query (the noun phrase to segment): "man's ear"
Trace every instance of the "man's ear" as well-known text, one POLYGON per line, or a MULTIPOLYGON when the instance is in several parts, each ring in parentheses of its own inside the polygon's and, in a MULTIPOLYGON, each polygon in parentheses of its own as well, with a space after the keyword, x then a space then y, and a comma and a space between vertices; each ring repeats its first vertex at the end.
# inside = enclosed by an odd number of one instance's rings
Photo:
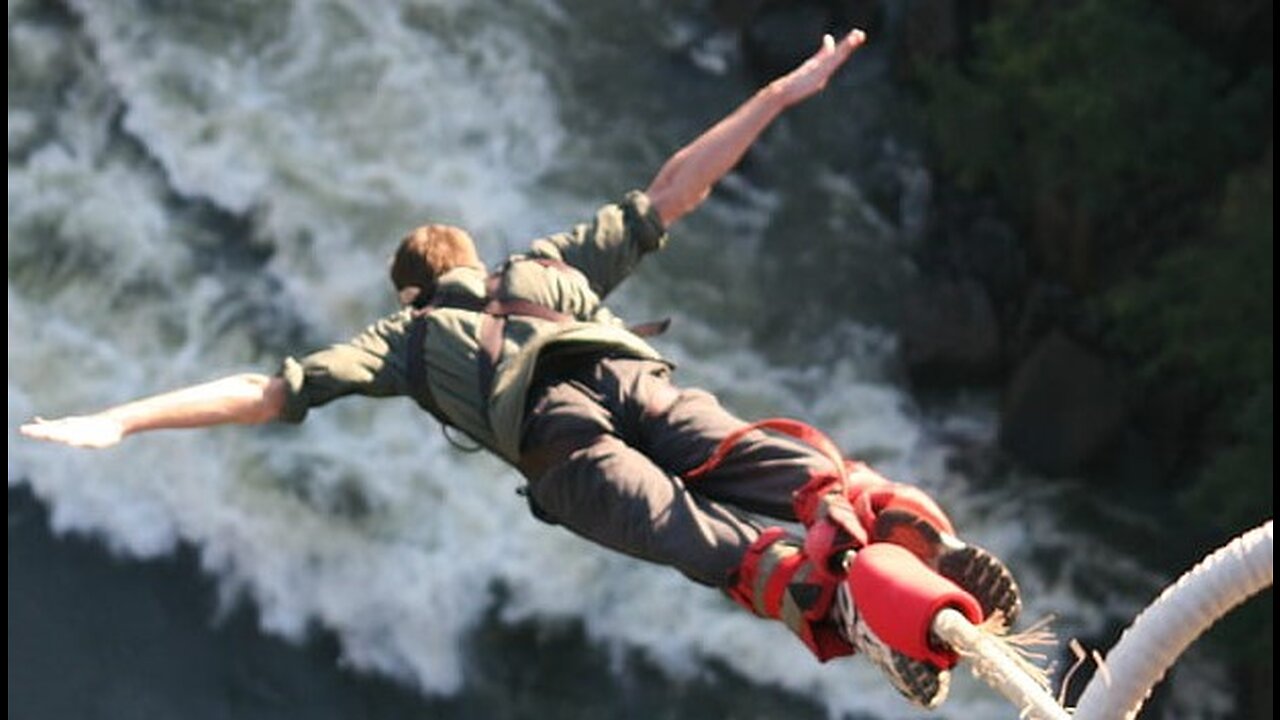
POLYGON ((406 306, 415 305, 423 293, 421 288, 415 285, 411 285, 403 288, 398 291, 398 298, 401 306, 406 306))

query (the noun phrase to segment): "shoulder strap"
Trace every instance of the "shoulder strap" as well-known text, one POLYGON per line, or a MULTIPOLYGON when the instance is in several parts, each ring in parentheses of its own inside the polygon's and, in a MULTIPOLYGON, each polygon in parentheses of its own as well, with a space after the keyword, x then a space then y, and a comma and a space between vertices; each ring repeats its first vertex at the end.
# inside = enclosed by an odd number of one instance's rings
POLYGON ((427 331, 426 313, 415 313, 410 323, 406 364, 406 378, 415 401, 434 416, 440 417, 441 413, 426 378, 425 355, 424 345, 427 331))
MULTIPOLYGON (((497 366, 501 358, 503 333, 507 316, 527 316, 558 323, 571 322, 574 317, 544 305, 524 299, 501 297, 502 281, 512 262, 508 262, 486 278, 484 297, 438 289, 427 302, 414 311, 409 336, 407 379, 412 392, 423 407, 439 417, 439 407, 430 391, 426 376, 424 347, 428 325, 426 317, 439 308, 460 309, 483 314, 480 332, 479 376, 481 392, 486 399, 493 385, 497 366)), ((568 272, 578 272, 574 267, 557 260, 532 257, 534 262, 568 272)))
MULTIPOLYGON (((502 298, 502 281, 513 262, 509 261, 489 276, 486 282, 486 302, 482 310, 484 317, 481 324, 479 369, 481 390, 487 398, 492 387, 497 367, 501 359, 502 348, 506 319, 511 316, 527 316, 557 323, 567 323, 574 320, 573 316, 532 301, 515 298, 502 298)), ((543 259, 533 259, 533 261, 551 267, 564 267, 577 272, 572 267, 558 261, 543 259)))
MULTIPOLYGON (((439 418, 440 412, 426 380, 424 349, 427 325, 426 317, 437 309, 445 308, 466 310, 483 314, 480 331, 479 376, 481 392, 486 400, 492 388, 501 355, 506 319, 512 316, 531 317, 555 323, 567 323, 575 320, 573 316, 530 300, 502 297, 502 281, 513 262, 509 260, 486 278, 484 298, 446 290, 437 290, 425 304, 415 310, 410 331, 407 376, 410 387, 425 408, 439 418)), ((670 323, 669 317, 661 320, 630 326, 629 330, 642 338, 664 333, 670 323)), ((529 261, 564 272, 581 275, 580 271, 563 261, 547 258, 524 258, 529 261)))
MULTIPOLYGON (((662 319, 635 324, 628 326, 627 330, 640 337, 646 338, 656 336, 666 332, 672 320, 668 317, 662 319)), ((575 267, 561 260, 541 257, 525 258, 525 259, 545 266, 554 268, 560 271, 577 275, 587 282, 585 276, 575 267)))

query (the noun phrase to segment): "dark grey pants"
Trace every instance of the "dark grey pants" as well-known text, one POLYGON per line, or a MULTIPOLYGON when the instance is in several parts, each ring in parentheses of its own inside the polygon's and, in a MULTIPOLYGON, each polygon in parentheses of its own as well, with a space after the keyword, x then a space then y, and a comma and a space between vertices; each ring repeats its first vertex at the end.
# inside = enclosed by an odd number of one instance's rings
POLYGON ((534 461, 520 463, 529 481, 530 498, 543 515, 587 539, 635 557, 671 566, 702 584, 724 587, 762 527, 745 512, 794 521, 791 494, 806 482, 812 470, 829 470, 829 461, 803 443, 759 431, 747 434, 716 469, 688 483, 680 476, 704 462, 726 436, 747 423, 727 412, 709 392, 679 388, 671 384, 669 366, 653 361, 611 358, 586 362, 543 378, 531 392, 524 428, 523 453, 534 461))

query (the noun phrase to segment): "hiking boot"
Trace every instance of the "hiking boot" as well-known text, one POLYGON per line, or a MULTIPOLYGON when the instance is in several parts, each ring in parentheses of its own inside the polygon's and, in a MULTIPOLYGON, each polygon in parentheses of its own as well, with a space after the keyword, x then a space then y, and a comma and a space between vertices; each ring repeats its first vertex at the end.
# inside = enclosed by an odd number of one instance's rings
MULTIPOLYGON (((938 529, 931 523, 914 513, 889 509, 877 515, 871 535, 873 542, 897 545, 918 558, 929 570, 950 581, 973 597, 981 609, 984 619, 998 614, 1005 629, 1010 628, 1021 612, 1020 592, 1007 566, 989 552, 938 529)), ((850 581, 839 583, 833 614, 842 634, 858 652, 862 653, 878 666, 896 689, 911 703, 927 709, 934 709, 945 700, 949 689, 950 672, 927 661, 914 659, 892 648, 880 638, 859 613, 853 599, 850 581)))
POLYGON ((887 510, 877 516, 871 537, 877 542, 889 542, 906 548, 922 560, 926 565, 970 594, 980 605, 985 619, 999 612, 1005 630, 1010 629, 1020 614, 1022 605, 1019 588, 1010 571, 999 559, 981 547, 969 544, 954 536, 938 530, 934 525, 917 515, 907 512, 887 510))
POLYGON ((936 708, 945 700, 949 690, 950 672, 939 668, 927 662, 911 658, 892 648, 882 641, 863 619, 853 601, 849 582, 843 581, 838 585, 836 601, 832 611, 841 633, 853 646, 857 652, 865 656, 881 670, 895 688, 911 703, 926 709, 936 708))

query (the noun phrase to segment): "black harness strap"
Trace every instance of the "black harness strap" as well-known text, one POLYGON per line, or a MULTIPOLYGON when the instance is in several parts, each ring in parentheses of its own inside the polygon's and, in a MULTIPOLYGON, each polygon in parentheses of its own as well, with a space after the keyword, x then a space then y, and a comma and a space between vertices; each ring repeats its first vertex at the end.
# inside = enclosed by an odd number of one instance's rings
MULTIPOLYGON (((482 395, 487 397, 491 391, 501 356, 506 321, 510 316, 529 317, 562 324, 574 321, 574 316, 532 301, 516 298, 501 299, 502 281, 512 262, 508 262, 486 278, 484 298, 440 289, 414 311, 414 319, 410 328, 406 374, 411 390, 424 408, 439 418, 441 413, 427 382, 424 345, 427 331, 427 316, 437 309, 460 309, 484 314, 480 329, 478 373, 482 395)), ((664 332, 671 322, 667 319, 630 326, 628 330, 641 337, 650 337, 664 332)), ((565 272, 581 275, 580 271, 565 262, 547 258, 525 258, 529 261, 565 272)))
POLYGON ((538 303, 521 299, 500 299, 502 279, 510 263, 500 270, 490 275, 486 282, 486 302, 481 311, 485 314, 481 324, 480 341, 481 352, 479 365, 480 385, 483 395, 487 396, 490 392, 501 356, 506 319, 511 316, 527 316, 557 323, 571 322, 574 317, 538 303))
POLYGON ((406 376, 411 392, 422 407, 437 417, 441 417, 440 408, 434 397, 426 378, 425 343, 427 328, 426 316, 435 310, 443 307, 483 311, 485 301, 470 295, 446 291, 437 291, 428 301, 415 309, 409 331, 406 376))
POLYGON ((426 409, 434 414, 438 408, 425 377, 425 352, 424 347, 426 332, 426 324, 425 319, 415 316, 410 325, 408 342, 409 342, 406 372, 407 381, 416 400, 426 409))

